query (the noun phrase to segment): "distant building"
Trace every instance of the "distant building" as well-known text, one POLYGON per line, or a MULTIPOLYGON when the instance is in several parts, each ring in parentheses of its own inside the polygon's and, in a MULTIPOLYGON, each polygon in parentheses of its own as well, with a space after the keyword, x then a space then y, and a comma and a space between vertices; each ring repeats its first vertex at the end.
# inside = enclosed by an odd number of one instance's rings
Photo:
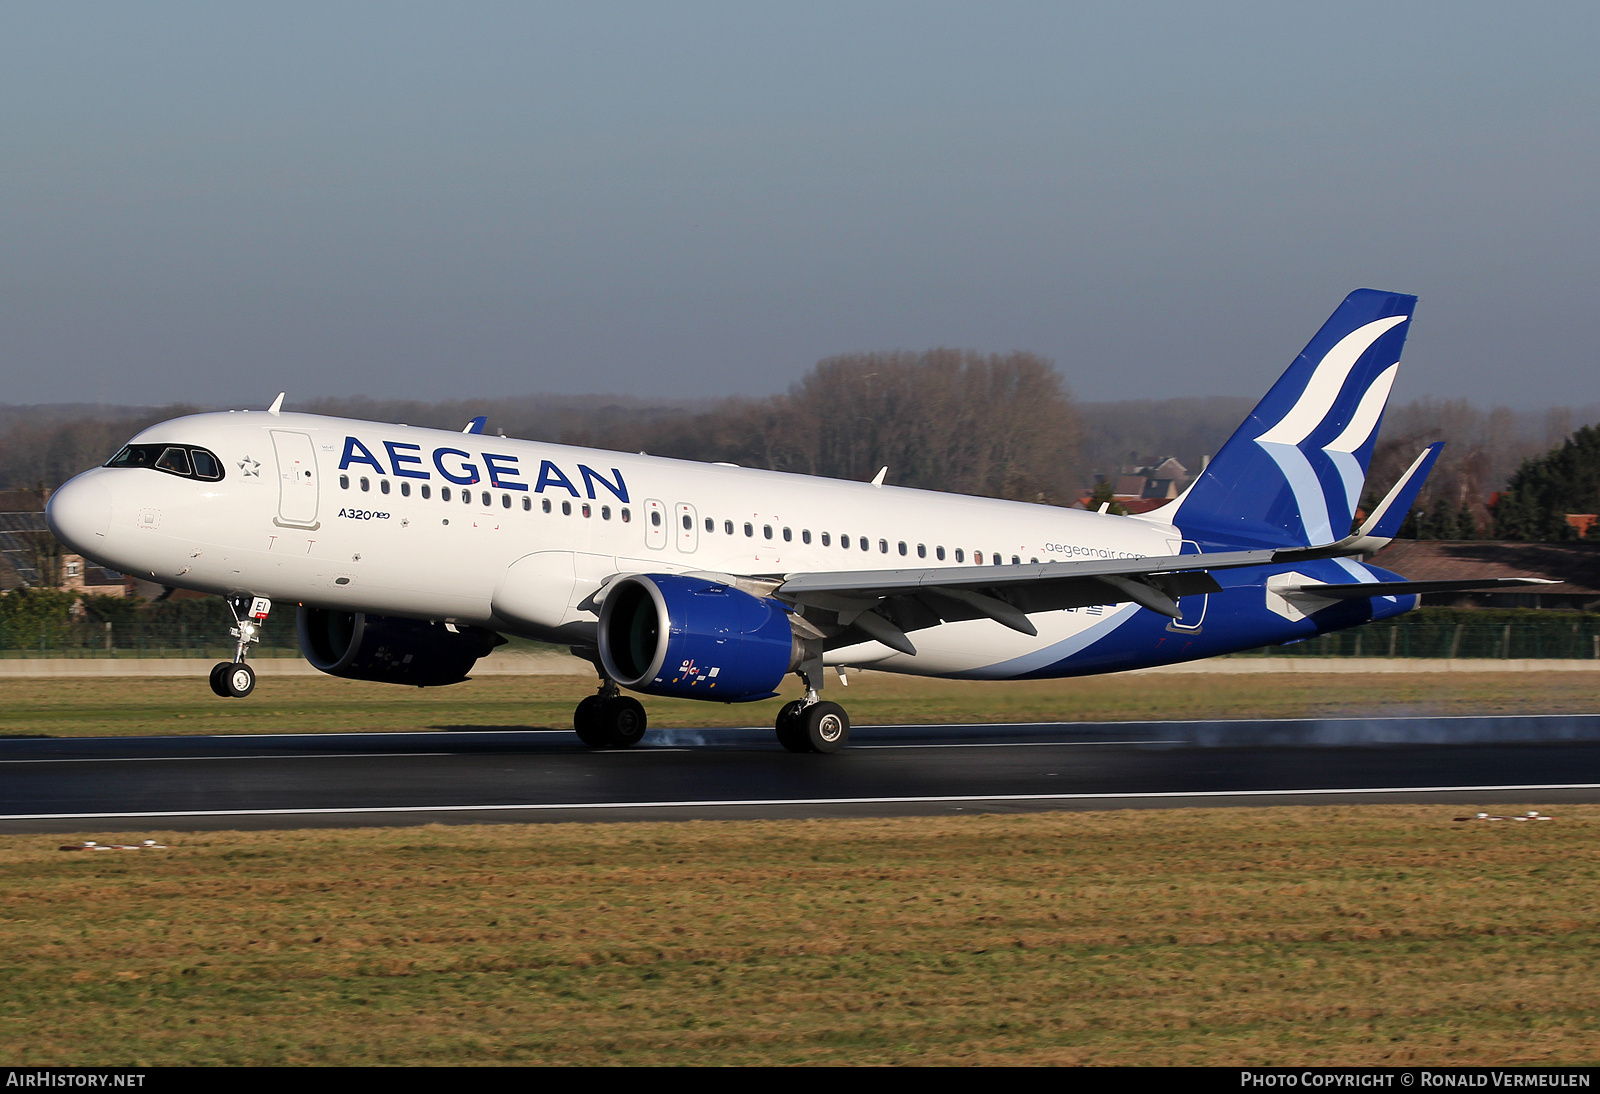
POLYGON ((1600 610, 1600 544, 1488 541, 1416 540, 1397 539, 1374 557, 1373 564, 1416 581, 1508 577, 1535 577, 1557 581, 1554 585, 1521 587, 1499 592, 1424 594, 1421 602, 1426 606, 1600 610))
MULTIPOLYGON (((1179 496, 1191 479, 1186 467, 1174 457, 1168 457, 1147 465, 1124 465, 1112 479, 1112 499, 1128 513, 1144 513, 1156 509, 1179 496)), ((1091 494, 1086 492, 1079 499, 1078 508, 1090 508, 1091 494)))
POLYGON ((43 511, 49 491, 9 490, 0 492, 0 592, 24 586, 32 588, 48 587, 94 595, 126 596, 127 581, 122 574, 88 563, 79 555, 65 551, 49 530, 43 511), (59 570, 53 581, 40 568, 59 570))

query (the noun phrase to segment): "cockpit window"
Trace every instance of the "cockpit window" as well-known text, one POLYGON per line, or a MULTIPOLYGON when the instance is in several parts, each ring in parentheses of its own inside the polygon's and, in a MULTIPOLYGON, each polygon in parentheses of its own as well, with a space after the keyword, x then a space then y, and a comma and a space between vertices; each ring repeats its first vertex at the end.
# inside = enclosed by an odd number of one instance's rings
POLYGON ((146 467, 178 476, 218 482, 224 475, 221 463, 216 456, 207 450, 195 447, 164 444, 135 444, 126 446, 105 465, 109 467, 146 467))
POLYGON ((202 449, 191 449, 194 473, 197 478, 210 481, 220 480, 222 476, 222 470, 220 464, 212 454, 202 449))
POLYGON ((155 467, 160 470, 187 477, 191 475, 191 467, 188 453, 185 449, 175 446, 168 446, 156 461, 155 467))

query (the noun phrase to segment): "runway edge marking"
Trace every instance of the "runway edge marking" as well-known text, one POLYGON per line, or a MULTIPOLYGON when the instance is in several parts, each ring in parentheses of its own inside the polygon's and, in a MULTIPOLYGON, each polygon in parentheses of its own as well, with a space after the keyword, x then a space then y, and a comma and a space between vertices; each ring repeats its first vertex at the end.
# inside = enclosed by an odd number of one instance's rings
POLYGON ((1600 789, 1600 783, 1437 786, 1149 792, 821 798, 656 801, 613 803, 540 803, 487 805, 394 806, 69 813, 0 814, 0 821, 55 820, 142 819, 200 817, 477 812, 648 809, 824 805, 973 803, 988 802, 1259 797, 1310 795, 1491 792, 1600 789))

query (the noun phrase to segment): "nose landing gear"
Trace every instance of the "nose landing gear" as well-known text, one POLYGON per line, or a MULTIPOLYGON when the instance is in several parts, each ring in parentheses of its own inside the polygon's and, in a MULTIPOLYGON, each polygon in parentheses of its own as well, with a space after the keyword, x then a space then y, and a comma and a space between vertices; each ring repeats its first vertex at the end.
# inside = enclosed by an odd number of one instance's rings
POLYGON ((249 648, 260 641, 260 625, 267 619, 271 606, 270 598, 256 597, 248 601, 241 596, 228 598, 227 602, 236 624, 229 633, 237 639, 234 659, 230 662, 220 662, 211 669, 209 682, 212 691, 220 697, 242 698, 249 695, 255 687, 256 676, 253 670, 245 661, 249 648))

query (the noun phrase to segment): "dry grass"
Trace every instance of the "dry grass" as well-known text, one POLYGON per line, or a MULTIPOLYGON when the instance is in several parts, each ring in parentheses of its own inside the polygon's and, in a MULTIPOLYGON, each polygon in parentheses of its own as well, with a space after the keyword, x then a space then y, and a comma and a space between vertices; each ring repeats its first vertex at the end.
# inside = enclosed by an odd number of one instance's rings
MULTIPOLYGON (((1587 673, 1294 674, 1104 676, 1065 680, 1014 682, 947 681, 857 673, 847 689, 831 684, 828 696, 847 705, 856 724, 1219 718, 1397 714, 1586 713, 1596 711, 1595 680, 1587 673)), ((247 700, 220 700, 210 693, 199 661, 196 678, 73 678, 0 680, 0 736, 46 736, 420 730, 432 727, 571 727, 572 707, 595 686, 591 677, 491 676, 446 688, 410 689, 317 676, 267 676, 247 700)), ((653 725, 661 727, 768 725, 781 702, 800 693, 792 678, 784 684, 782 698, 761 703, 729 705, 644 697, 653 725)))
POLYGON ((10 1065, 214 1063, 708 1063, 1593 1064, 1597 1051, 1600 806, 1559 807, 1553 823, 1452 823, 1457 807, 1372 806, 877 819, 169 834, 167 852, 59 853, 60 836, 0 836, 0 1053, 10 1065))

